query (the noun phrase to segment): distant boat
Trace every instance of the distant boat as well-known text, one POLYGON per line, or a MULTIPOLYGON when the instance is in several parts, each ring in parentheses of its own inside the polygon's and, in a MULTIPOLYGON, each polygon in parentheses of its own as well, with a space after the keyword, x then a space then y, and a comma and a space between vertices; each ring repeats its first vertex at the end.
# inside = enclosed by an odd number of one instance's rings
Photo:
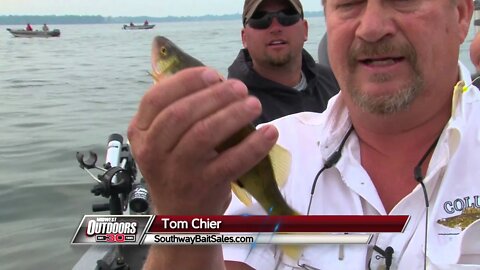
POLYGON ((155 27, 155 25, 154 24, 151 24, 147 25, 132 25, 134 26, 128 25, 123 25, 123 29, 126 30, 134 30, 151 29, 155 27))
POLYGON ((60 35, 60 31, 59 29, 55 29, 51 31, 38 31, 40 30, 33 31, 29 31, 22 29, 13 29, 7 28, 6 30, 10 32, 14 37, 42 37, 46 38, 51 37, 59 37, 60 35))

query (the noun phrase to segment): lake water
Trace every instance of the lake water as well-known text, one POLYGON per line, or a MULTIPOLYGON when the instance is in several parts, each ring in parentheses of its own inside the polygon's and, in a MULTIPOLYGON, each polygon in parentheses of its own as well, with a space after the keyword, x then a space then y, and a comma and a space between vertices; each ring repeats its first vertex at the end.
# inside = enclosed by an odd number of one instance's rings
MULTIPOLYGON (((152 82, 146 71, 150 69, 150 45, 154 35, 164 35, 175 41, 178 45, 205 63, 216 68, 225 75, 229 66, 241 47, 240 31, 241 23, 237 21, 214 21, 210 22, 182 22, 157 24, 153 30, 143 31, 121 31, 121 25, 51 25, 50 28, 61 28, 61 38, 39 39, 14 38, 6 31, 0 31, 0 238, 1 245, 0 254, 1 269, 70 269, 85 251, 87 247, 70 247, 71 238, 84 214, 91 214, 91 203, 106 201, 94 196, 89 192, 94 183, 79 167, 75 158, 75 152, 92 150, 98 153, 100 164, 104 159, 105 146, 109 133, 119 133, 125 135, 127 126, 137 107, 138 101, 152 82)), ((316 59, 318 44, 324 31, 323 17, 309 17, 310 35, 305 47, 316 59)), ((462 47, 461 58, 472 71, 474 69, 468 58, 468 48, 473 35, 473 27, 466 42, 462 47)), ((1 26, 15 28, 19 26, 1 26)))

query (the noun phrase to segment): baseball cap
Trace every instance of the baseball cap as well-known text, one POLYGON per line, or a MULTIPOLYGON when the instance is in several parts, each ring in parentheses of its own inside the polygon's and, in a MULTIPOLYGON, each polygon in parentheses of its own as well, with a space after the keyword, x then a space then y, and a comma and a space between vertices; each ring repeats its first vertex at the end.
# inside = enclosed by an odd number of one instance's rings
MULTIPOLYGON (((263 1, 264 0, 245 0, 244 5, 242 17, 243 24, 245 24, 251 17, 258 7, 263 1)), ((303 16, 303 10, 302 5, 299 0, 286 0, 297 12, 303 16)))

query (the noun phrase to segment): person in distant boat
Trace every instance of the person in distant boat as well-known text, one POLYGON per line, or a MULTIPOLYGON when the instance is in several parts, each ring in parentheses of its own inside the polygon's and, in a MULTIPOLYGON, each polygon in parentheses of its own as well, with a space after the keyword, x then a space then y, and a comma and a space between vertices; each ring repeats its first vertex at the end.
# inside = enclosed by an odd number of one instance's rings
POLYGON ((130 22, 130 26, 134 26, 133 22, 130 22))
POLYGON ((33 31, 33 29, 31 25, 29 24, 31 23, 27 23, 26 30, 27 31, 33 31))
POLYGON ((145 26, 148 25, 149 25, 149 24, 148 20, 145 20, 144 24, 145 26))
POLYGON ((44 23, 42 29, 44 32, 48 32, 49 31, 49 27, 44 23))
POLYGON ((326 108, 328 100, 340 90, 334 76, 329 67, 317 65, 313 58, 303 47, 308 37, 308 24, 304 17, 302 5, 299 0, 288 0, 276 1, 272 0, 260 1, 245 0, 242 19, 244 28, 240 31, 243 45, 237 57, 228 69, 228 77, 238 79, 247 85, 250 93, 258 98, 262 104, 263 111, 259 118, 255 120, 254 124, 268 122, 286 115, 304 111, 322 112, 326 108))

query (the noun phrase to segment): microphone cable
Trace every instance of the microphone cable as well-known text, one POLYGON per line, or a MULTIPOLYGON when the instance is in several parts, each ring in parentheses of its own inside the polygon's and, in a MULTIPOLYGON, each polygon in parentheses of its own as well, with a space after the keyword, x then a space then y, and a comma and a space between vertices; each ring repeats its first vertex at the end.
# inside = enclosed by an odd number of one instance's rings
POLYGON ((424 269, 426 269, 427 261, 426 262, 427 258, 428 228, 429 206, 429 200, 428 195, 424 181, 423 183, 424 176, 422 173, 422 166, 427 157, 432 153, 436 146, 439 140, 441 133, 440 134, 432 144, 414 169, 414 177, 417 182, 421 185, 424 195, 426 211, 425 224, 425 228, 424 251, 424 269))
POLYGON ((342 153, 341 152, 347 140, 354 129, 353 125, 352 125, 342 140, 336 151, 334 152, 328 157, 323 166, 318 172, 315 177, 311 189, 310 198, 307 211, 307 215, 309 215, 312 202, 313 196, 315 192, 316 185, 319 177, 323 171, 332 167, 338 162, 342 155, 342 153))

